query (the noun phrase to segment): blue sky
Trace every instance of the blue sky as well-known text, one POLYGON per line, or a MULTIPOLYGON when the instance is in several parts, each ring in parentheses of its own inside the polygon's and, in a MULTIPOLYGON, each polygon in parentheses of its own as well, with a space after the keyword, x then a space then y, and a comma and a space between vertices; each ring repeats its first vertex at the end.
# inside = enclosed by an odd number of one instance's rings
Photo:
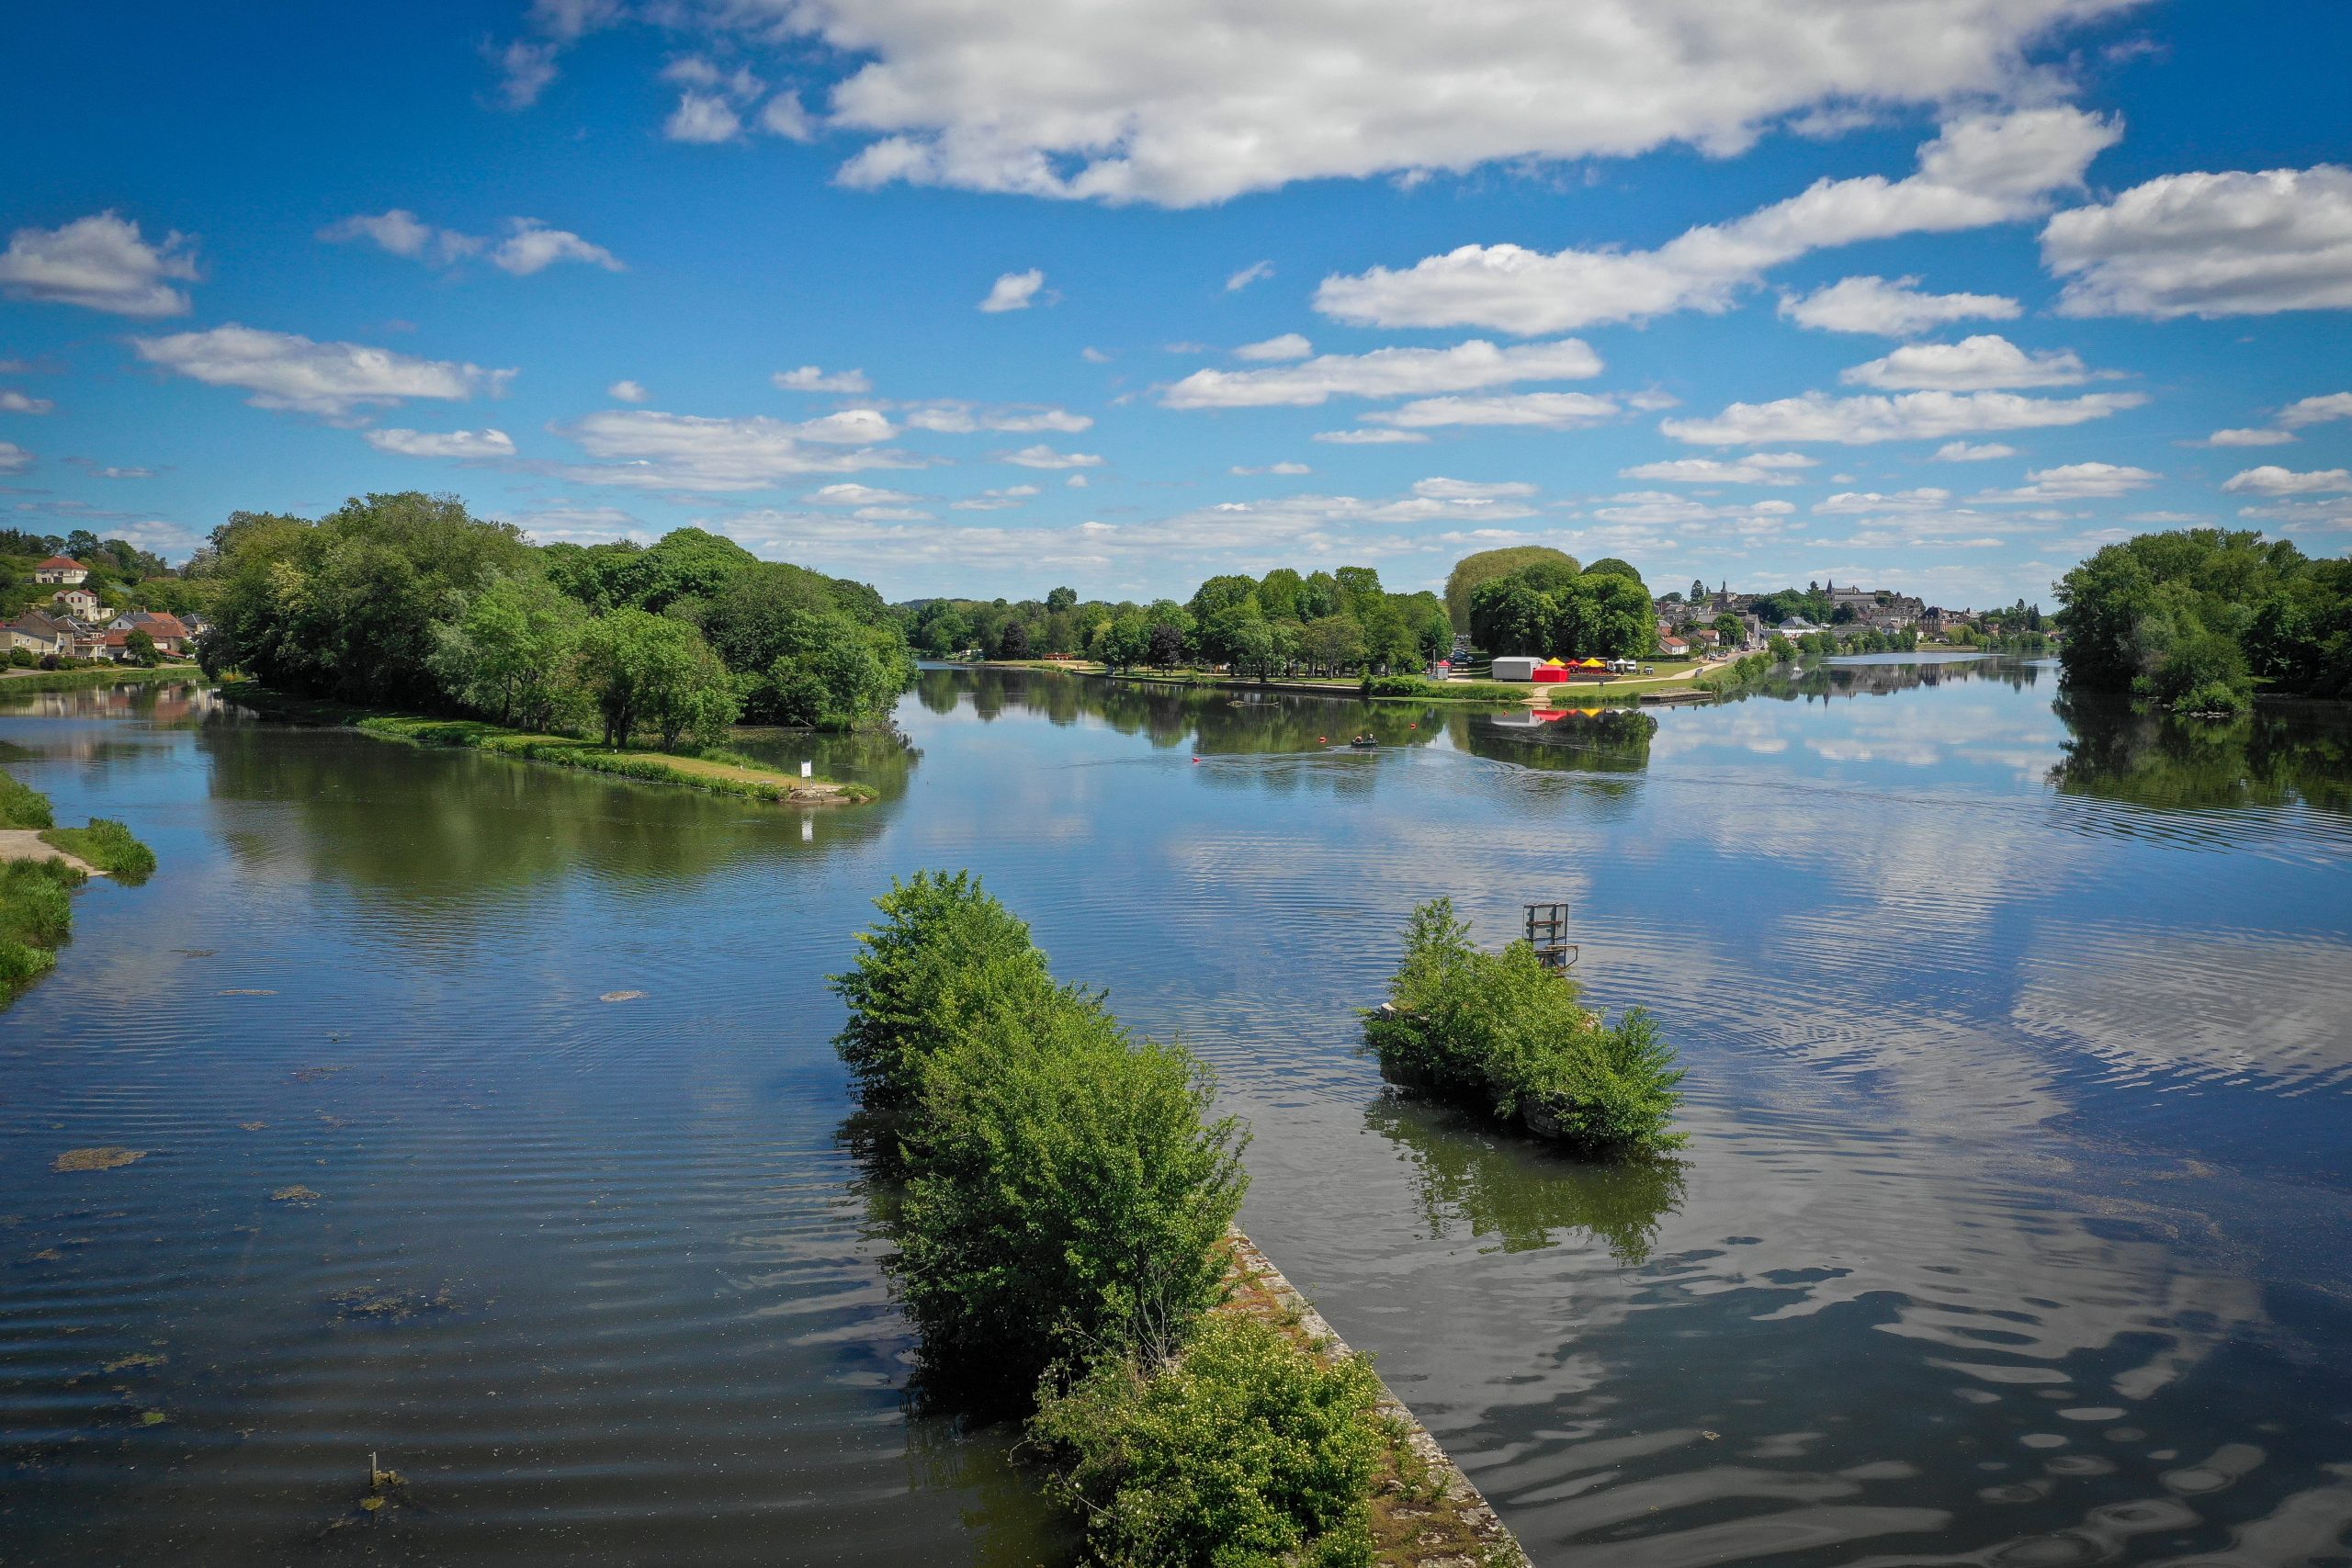
POLYGON ((950 0, 542 0, 399 8, 47 6, 16 22, 0 104, 0 505, 18 526, 132 536, 177 558, 234 509, 320 513, 369 490, 447 490, 544 539, 649 538, 685 523, 907 596, 1182 593, 1209 572, 1369 563, 1395 588, 1433 586, 1467 549, 1529 541, 1633 559, 1655 585, 1866 580, 1964 604, 2029 598, 2103 540, 2190 521, 2259 526, 2331 557, 2352 544, 2352 189, 2342 90, 2352 11, 2327 4, 2191 7, 2099 0, 1041 0, 977 8, 950 0))

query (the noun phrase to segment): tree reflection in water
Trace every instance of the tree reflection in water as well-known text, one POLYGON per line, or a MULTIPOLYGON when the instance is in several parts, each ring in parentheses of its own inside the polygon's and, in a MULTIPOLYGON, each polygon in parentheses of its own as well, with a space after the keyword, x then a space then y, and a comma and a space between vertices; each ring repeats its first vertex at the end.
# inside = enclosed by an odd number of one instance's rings
POLYGON ((1412 1164, 1416 1195, 1432 1236, 1442 1238, 1465 1226, 1473 1236, 1495 1238, 1491 1249, 1513 1254, 1559 1245, 1558 1232, 1582 1233, 1600 1242, 1619 1263, 1633 1267, 1648 1260, 1663 1221, 1678 1211, 1685 1195, 1687 1164, 1670 1156, 1598 1163, 1573 1160, 1523 1140, 1498 1134, 1460 1112, 1390 1090, 1374 1099, 1364 1112, 1368 1127, 1396 1145, 1412 1164))
POLYGON ((2252 713, 2228 719, 2198 719, 2136 712, 2127 701, 2067 694, 2059 696, 2054 709, 2069 728, 2064 758, 2050 773, 2050 781, 2063 794, 2120 801, 2157 809, 2195 810, 2271 808, 2301 804, 2336 813, 2352 812, 2352 707, 2336 703, 2259 704, 2252 713))

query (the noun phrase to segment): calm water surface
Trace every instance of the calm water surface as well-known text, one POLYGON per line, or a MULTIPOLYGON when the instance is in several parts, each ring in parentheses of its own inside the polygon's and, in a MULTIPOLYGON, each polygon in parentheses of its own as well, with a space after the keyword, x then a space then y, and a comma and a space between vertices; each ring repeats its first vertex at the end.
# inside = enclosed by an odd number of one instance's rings
POLYGON ((245 720, 189 692, 0 695, 0 755, 69 816, 123 818, 163 859, 145 887, 89 889, 57 972, 0 1019, 0 1562, 1023 1563, 1059 1550, 999 1438, 909 1418, 899 1395, 909 1359, 839 1132, 848 1106, 826 987, 890 874, 970 864, 1032 922, 1063 977, 1103 984, 1131 1022, 1195 1046, 1256 1131, 1246 1224, 1464 1461, 1542 1564, 1679 1568, 1720 1564, 2340 1562, 2352 1487, 2352 732, 2324 710, 2186 730, 2061 700, 2046 666, 1876 661, 1840 666, 1724 706, 1541 720, 1117 689, 1061 676, 929 671, 899 710, 906 744, 766 737, 752 746, 879 784, 876 807, 807 814, 245 720), (1570 900, 1593 998, 1655 1008, 1691 1068, 1683 1159, 1658 1169, 1582 1168, 1387 1089, 1354 1046, 1412 902, 1446 893, 1499 942, 1527 899, 1570 900), (108 1143, 149 1151, 114 1172, 52 1172, 62 1150, 108 1143), (403 1506, 363 1514, 370 1453, 411 1482, 403 1506), (1371 722, 1390 744, 1353 755, 1317 746, 1371 722))

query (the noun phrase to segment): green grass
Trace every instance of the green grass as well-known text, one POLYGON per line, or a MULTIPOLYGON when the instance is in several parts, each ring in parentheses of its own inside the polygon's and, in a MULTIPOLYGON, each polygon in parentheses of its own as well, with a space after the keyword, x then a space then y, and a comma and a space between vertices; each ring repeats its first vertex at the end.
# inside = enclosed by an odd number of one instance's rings
POLYGON ((23 989, 54 966, 54 949, 69 938, 71 924, 70 891, 85 881, 85 874, 62 862, 22 860, 0 863, 0 1005, 12 1000, 23 989))
POLYGON ((85 829, 47 829, 40 834, 43 841, 85 862, 126 885, 143 883, 155 870, 157 863, 153 852, 132 835, 127 826, 119 821, 94 818, 85 829))
POLYGON ((49 798, 10 775, 0 773, 0 828, 25 829, 48 829, 54 825, 49 798))
POLYGON ((714 750, 690 755, 607 748, 585 739, 511 729, 480 720, 379 713, 322 699, 308 699, 240 684, 230 691, 232 699, 268 716, 349 728, 379 739, 421 745, 457 747, 643 782, 684 786, 739 797, 780 803, 811 784, 830 789, 844 803, 863 804, 876 798, 876 792, 863 784, 822 779, 799 779, 734 753, 714 750))
POLYGON ((198 665, 191 663, 152 667, 116 665, 72 671, 49 671, 0 668, 0 694, 15 691, 52 691, 123 682, 173 680, 211 682, 198 665))

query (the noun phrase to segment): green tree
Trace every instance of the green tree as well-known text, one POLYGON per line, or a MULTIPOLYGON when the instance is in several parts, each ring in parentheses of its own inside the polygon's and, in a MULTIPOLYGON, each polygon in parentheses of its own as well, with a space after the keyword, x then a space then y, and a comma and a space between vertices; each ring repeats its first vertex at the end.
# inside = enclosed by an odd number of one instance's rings
POLYGON ((664 749, 674 749, 681 739, 691 737, 699 744, 716 743, 738 715, 737 700, 727 670, 692 625, 678 619, 625 607, 591 621, 582 634, 580 665, 582 685, 603 718, 605 745, 623 749, 640 726, 654 728, 664 749))
POLYGON ((1277 568, 1269 571, 1259 582, 1255 594, 1261 610, 1270 620, 1300 619, 1299 598, 1305 581, 1297 571, 1288 568, 1277 568))
POLYGON ((1238 575, 1213 576, 1201 584, 1185 607, 1196 626, 1204 626, 1217 615, 1245 603, 1255 604, 1255 581, 1249 577, 1238 575))
POLYGON ((544 730, 558 722, 577 694, 571 677, 587 617, 584 608, 537 574, 495 577, 477 592, 461 597, 456 615, 436 625, 431 668, 444 688, 453 698, 500 724, 544 730))
POLYGON ((146 667, 153 667, 161 663, 161 658, 152 636, 143 629, 135 628, 127 634, 125 641, 126 651, 132 661, 146 667))
POLYGON ((1483 584, 1509 575, 1541 560, 1564 566, 1567 573, 1574 576, 1579 569, 1575 558, 1549 547, 1520 546, 1475 553, 1457 561, 1448 578, 1443 599, 1455 630, 1469 634, 1479 647, 1497 652, 1475 631, 1472 621, 1472 601, 1476 589, 1483 584))
POLYGON ((1308 666, 1327 674, 1343 673, 1360 667, 1367 658, 1363 626, 1351 615, 1335 613, 1306 623, 1300 634, 1300 656, 1308 666))
POLYGON ((777 650, 750 706, 761 721, 844 731, 885 717, 904 685, 903 675, 886 660, 875 631, 837 610, 793 612, 786 619, 776 640, 777 650))
POLYGON ((1078 602, 1075 590, 1065 586, 1050 590, 1045 602, 1049 612, 1062 612, 1074 608, 1078 602))

